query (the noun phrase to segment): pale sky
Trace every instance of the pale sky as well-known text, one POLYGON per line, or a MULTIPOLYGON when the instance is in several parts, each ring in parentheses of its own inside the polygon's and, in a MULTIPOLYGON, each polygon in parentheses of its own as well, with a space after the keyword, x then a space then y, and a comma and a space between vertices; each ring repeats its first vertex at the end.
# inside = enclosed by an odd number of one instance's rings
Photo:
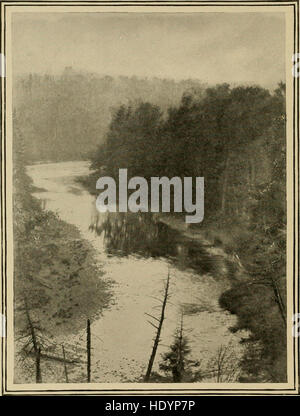
POLYGON ((283 13, 185 13, 15 13, 13 17, 13 74, 36 73, 59 73, 67 66, 71 66, 75 69, 106 75, 119 75, 181 79, 194 78, 211 84, 224 82, 235 83, 254 82, 270 88, 285 78, 285 21, 283 13))

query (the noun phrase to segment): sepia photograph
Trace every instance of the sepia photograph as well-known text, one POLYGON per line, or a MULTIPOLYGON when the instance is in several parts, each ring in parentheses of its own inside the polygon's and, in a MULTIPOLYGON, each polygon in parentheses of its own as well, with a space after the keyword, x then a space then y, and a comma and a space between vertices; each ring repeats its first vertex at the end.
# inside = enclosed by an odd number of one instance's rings
POLYGON ((2 345, 2 392, 93 391, 169 391, 202 393, 235 391, 247 394, 258 391, 298 393, 298 341, 299 333, 297 201, 299 57, 297 46, 298 2, 182 2, 117 3, 109 2, 7 2, 1 3, 2 157, 2 345))

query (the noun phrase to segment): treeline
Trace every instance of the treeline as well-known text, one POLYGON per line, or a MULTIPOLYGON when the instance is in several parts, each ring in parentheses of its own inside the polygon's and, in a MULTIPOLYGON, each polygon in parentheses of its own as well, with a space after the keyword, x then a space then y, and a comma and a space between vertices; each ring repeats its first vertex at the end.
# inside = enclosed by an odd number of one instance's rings
POLYGON ((273 93, 258 86, 240 86, 232 88, 225 83, 196 94, 188 92, 184 94, 179 105, 169 107, 167 114, 159 107, 148 101, 134 105, 122 105, 115 111, 107 133, 105 142, 101 143, 91 162, 94 172, 87 181, 91 190, 95 191, 96 178, 105 174, 117 178, 119 168, 127 168, 129 177, 138 175, 147 178, 154 176, 205 176, 205 211, 204 220, 200 226, 205 233, 237 258, 237 267, 243 273, 232 272, 233 285, 231 290, 223 294, 220 300, 221 305, 237 315, 239 320, 233 331, 244 329, 251 330, 251 336, 246 338, 247 352, 243 361, 243 375, 241 381, 265 381, 282 382, 286 380, 286 289, 285 266, 286 217, 285 170, 286 139, 285 132, 285 86, 281 83, 273 93))
POLYGON ((284 88, 282 84, 273 94, 259 87, 239 87, 231 89, 227 84, 213 88, 209 88, 201 95, 184 94, 179 107, 170 107, 166 119, 159 107, 148 102, 133 106, 122 106, 116 110, 107 134, 105 143, 100 145, 97 152, 92 158, 92 168, 96 170, 97 174, 101 172, 117 178, 119 168, 128 168, 128 176, 142 176, 146 178, 153 176, 183 177, 188 176, 205 176, 205 197, 206 221, 216 213, 226 215, 237 214, 249 216, 249 203, 253 196, 253 190, 263 182, 271 179, 272 164, 275 152, 284 138, 282 132, 284 121, 282 117, 284 104, 284 88))
POLYGON ((177 105, 184 91, 198 89, 202 85, 197 81, 189 80, 176 82, 172 80, 155 78, 152 79, 122 76, 118 77, 102 76, 93 73, 77 72, 68 66, 59 76, 31 74, 18 78, 14 85, 13 94, 14 108, 19 120, 25 140, 25 150, 28 162, 78 160, 86 160, 88 156, 104 138, 106 132, 111 119, 112 108, 124 104, 134 103, 147 100, 153 104, 160 104, 163 111, 172 105, 177 105))

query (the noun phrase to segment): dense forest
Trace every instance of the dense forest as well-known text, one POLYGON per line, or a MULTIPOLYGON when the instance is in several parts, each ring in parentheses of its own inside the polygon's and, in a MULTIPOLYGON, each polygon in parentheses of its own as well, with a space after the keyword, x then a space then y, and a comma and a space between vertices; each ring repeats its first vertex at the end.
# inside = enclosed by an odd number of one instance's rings
POLYGON ((154 176, 205 176, 205 219, 199 226, 203 233, 236 257, 238 266, 242 271, 243 278, 236 278, 233 270, 232 288, 221 296, 220 305, 238 316, 238 323, 231 331, 246 329, 252 334, 244 340, 248 350, 242 362, 244 373, 242 381, 263 381, 282 382, 286 380, 286 321, 285 248, 286 218, 285 171, 285 86, 281 83, 273 93, 258 86, 244 86, 230 87, 227 83, 202 90, 185 92, 179 105, 170 107, 166 114, 164 109, 148 101, 121 106, 115 110, 105 141, 101 142, 91 161, 92 174, 85 182, 94 193, 96 179, 105 174, 117 178, 119 168, 127 168, 129 177, 137 175, 147 178, 154 176))
POLYGON ((96 149, 97 144, 103 140, 111 118, 112 109, 117 106, 146 100, 153 104, 159 104, 162 110, 166 111, 168 107, 178 104, 184 91, 192 91, 198 89, 201 84, 197 81, 189 80, 176 82, 168 79, 128 77, 124 76, 116 77, 106 76, 102 77, 96 74, 75 71, 70 67, 66 67, 63 73, 55 76, 32 74, 20 77, 14 82, 13 93, 14 108, 18 116, 19 122, 22 126, 22 130, 25 143, 25 151, 27 159, 32 162, 49 161, 84 160, 96 149))

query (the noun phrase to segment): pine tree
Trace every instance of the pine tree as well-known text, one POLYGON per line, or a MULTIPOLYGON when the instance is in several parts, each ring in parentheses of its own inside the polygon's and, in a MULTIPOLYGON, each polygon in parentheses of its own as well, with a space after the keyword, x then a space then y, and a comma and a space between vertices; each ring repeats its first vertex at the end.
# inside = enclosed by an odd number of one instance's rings
POLYGON ((172 378, 173 382, 189 382, 198 381, 202 379, 201 370, 193 371, 193 368, 201 366, 200 365, 199 361, 195 361, 188 358, 191 352, 189 345, 188 338, 184 335, 183 320, 183 316, 182 314, 180 326, 176 331, 174 337, 174 341, 170 347, 169 351, 162 356, 163 360, 159 367, 167 374, 172 374, 172 378))

